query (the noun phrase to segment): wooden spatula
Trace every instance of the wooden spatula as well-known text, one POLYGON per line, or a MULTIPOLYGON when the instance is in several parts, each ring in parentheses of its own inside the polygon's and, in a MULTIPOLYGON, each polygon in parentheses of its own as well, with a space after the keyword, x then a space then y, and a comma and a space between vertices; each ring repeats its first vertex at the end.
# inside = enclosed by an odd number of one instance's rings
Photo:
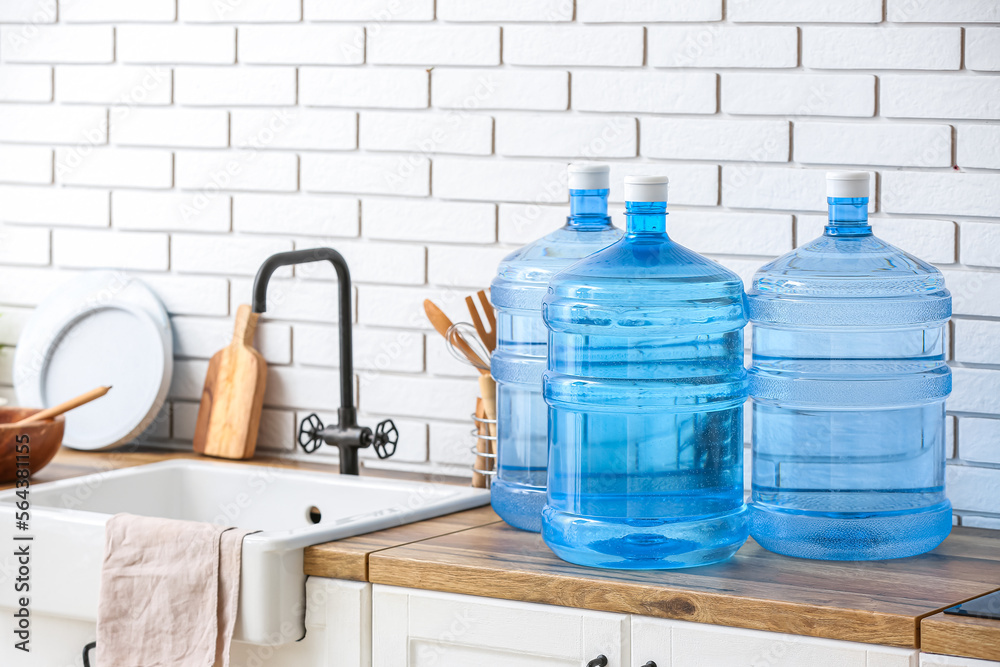
MULTIPOLYGON (((438 306, 428 299, 424 301, 424 307, 426 315, 434 328, 439 333, 448 341, 448 331, 452 326, 452 322, 447 316, 438 306)), ((481 374, 489 375, 489 366, 487 362, 479 357, 473 349, 460 337, 455 339, 455 344, 458 349, 469 361, 473 366, 478 368, 481 374)))
POLYGON ((496 321, 492 306, 484 290, 478 290, 477 295, 483 308, 483 312, 489 325, 489 329, 486 328, 479 313, 475 302, 471 296, 467 296, 465 300, 475 328, 480 339, 491 354, 496 349, 496 321))
POLYGON ((251 346, 260 314, 252 313, 249 305, 240 305, 237 311, 233 339, 230 345, 216 353, 211 359, 205 381, 194 434, 194 451, 205 455, 231 459, 248 459, 254 455, 262 408, 266 379, 267 367, 262 355, 251 346))

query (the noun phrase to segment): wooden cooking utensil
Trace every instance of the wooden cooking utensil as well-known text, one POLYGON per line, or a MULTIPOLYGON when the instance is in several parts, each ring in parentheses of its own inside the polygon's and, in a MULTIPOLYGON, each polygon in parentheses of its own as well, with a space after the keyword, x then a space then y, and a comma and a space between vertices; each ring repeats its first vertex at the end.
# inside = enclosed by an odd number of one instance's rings
MULTIPOLYGON (((448 333, 453 324, 441 309, 428 299, 424 301, 424 306, 425 312, 429 320, 437 332, 445 338, 446 342, 449 340, 448 333)), ((472 365, 478 368, 481 374, 489 376, 489 364, 478 356, 471 347, 460 337, 456 337, 454 341, 457 348, 462 352, 472 365)))
POLYGON ((497 432, 497 426, 495 422, 497 418, 496 401, 496 382, 489 374, 479 376, 479 381, 480 391, 483 403, 483 407, 486 414, 486 418, 494 421, 489 426, 489 435, 496 436, 497 432))
POLYGON ((105 395, 111 388, 111 386, 98 387, 66 401, 58 405, 36 412, 25 418, 13 424, 13 426, 20 426, 53 418, 66 412, 90 402, 105 395))
POLYGON ((250 305, 238 306, 232 342, 210 358, 194 433, 194 451, 205 455, 230 459, 248 459, 254 455, 262 408, 266 380, 267 366, 262 356, 252 345, 259 314, 251 312, 250 305))
MULTIPOLYGON (((490 468, 489 464, 491 460, 481 456, 476 456, 473 467, 472 486, 478 488, 487 488, 487 476, 483 475, 481 471, 488 471, 490 468)), ((491 453, 492 448, 489 440, 479 437, 476 441, 476 449, 477 453, 491 453)), ((477 419, 486 419, 486 414, 482 399, 477 396, 475 415, 477 419)), ((488 435, 488 431, 485 424, 476 421, 477 433, 480 436, 488 435)))
POLYGON ((469 312, 478 335, 481 340, 491 354, 496 349, 496 321, 492 305, 489 301, 484 290, 478 290, 477 295, 482 305, 485 316, 490 326, 488 331, 483 323, 473 297, 469 296, 465 299, 469 312))

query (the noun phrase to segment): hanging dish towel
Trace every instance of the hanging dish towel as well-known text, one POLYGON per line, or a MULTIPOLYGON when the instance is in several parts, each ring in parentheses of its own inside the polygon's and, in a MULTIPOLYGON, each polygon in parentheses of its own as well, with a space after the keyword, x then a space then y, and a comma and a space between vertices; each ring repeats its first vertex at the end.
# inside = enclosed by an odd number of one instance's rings
POLYGON ((103 667, 228 667, 230 647, 238 604, 242 542, 244 537, 251 532, 204 523, 118 514, 108 521, 105 531, 105 552, 102 570, 97 629, 97 664, 103 667))

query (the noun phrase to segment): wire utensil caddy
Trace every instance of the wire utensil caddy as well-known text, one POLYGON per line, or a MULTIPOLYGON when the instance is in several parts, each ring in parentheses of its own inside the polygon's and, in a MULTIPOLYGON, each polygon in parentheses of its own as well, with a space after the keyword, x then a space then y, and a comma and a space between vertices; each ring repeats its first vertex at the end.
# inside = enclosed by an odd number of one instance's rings
POLYGON ((474 413, 470 415, 474 425, 470 433, 475 442, 469 447, 475 458, 472 466, 473 474, 473 485, 490 489, 492 479, 496 474, 496 428, 497 420, 487 418, 480 413, 474 413))

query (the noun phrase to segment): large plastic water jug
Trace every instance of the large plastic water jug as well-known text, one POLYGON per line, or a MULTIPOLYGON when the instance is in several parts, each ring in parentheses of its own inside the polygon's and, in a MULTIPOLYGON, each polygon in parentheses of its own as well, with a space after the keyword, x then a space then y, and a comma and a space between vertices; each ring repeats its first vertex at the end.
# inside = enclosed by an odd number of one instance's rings
POLYGON ((769 551, 813 559, 868 560, 912 556, 934 548, 949 534, 952 524, 951 506, 945 495, 945 400, 951 390, 951 375, 945 360, 945 326, 951 314, 951 298, 938 269, 873 236, 868 220, 869 173, 835 172, 828 175, 829 222, 823 235, 759 269, 747 298, 753 329, 753 361, 749 382, 753 405, 753 438, 751 533, 769 551))
POLYGON ((541 307, 550 277, 568 265, 612 243, 621 237, 621 231, 613 226, 607 212, 609 168, 607 164, 582 162, 569 165, 570 214, 565 226, 512 253, 503 260, 491 287, 491 300, 497 311, 498 330, 497 347, 491 361, 492 376, 497 380, 498 444, 498 463, 496 477, 491 485, 491 499, 494 511, 509 524, 520 529, 538 532, 541 527, 541 513, 545 500, 547 460, 547 407, 542 396, 542 374, 546 368, 547 333, 541 317, 541 307))
POLYGON ((746 399, 746 376, 743 364, 743 330, 747 322, 743 284, 735 273, 671 240, 666 232, 667 178, 635 176, 625 179, 627 232, 621 240, 559 273, 551 280, 542 311, 549 333, 548 369, 544 377, 544 394, 550 408, 548 498, 543 514, 543 539, 554 552, 566 561, 589 566, 629 569, 664 569, 708 564, 729 558, 747 539, 746 512, 743 496, 743 405, 746 399))

